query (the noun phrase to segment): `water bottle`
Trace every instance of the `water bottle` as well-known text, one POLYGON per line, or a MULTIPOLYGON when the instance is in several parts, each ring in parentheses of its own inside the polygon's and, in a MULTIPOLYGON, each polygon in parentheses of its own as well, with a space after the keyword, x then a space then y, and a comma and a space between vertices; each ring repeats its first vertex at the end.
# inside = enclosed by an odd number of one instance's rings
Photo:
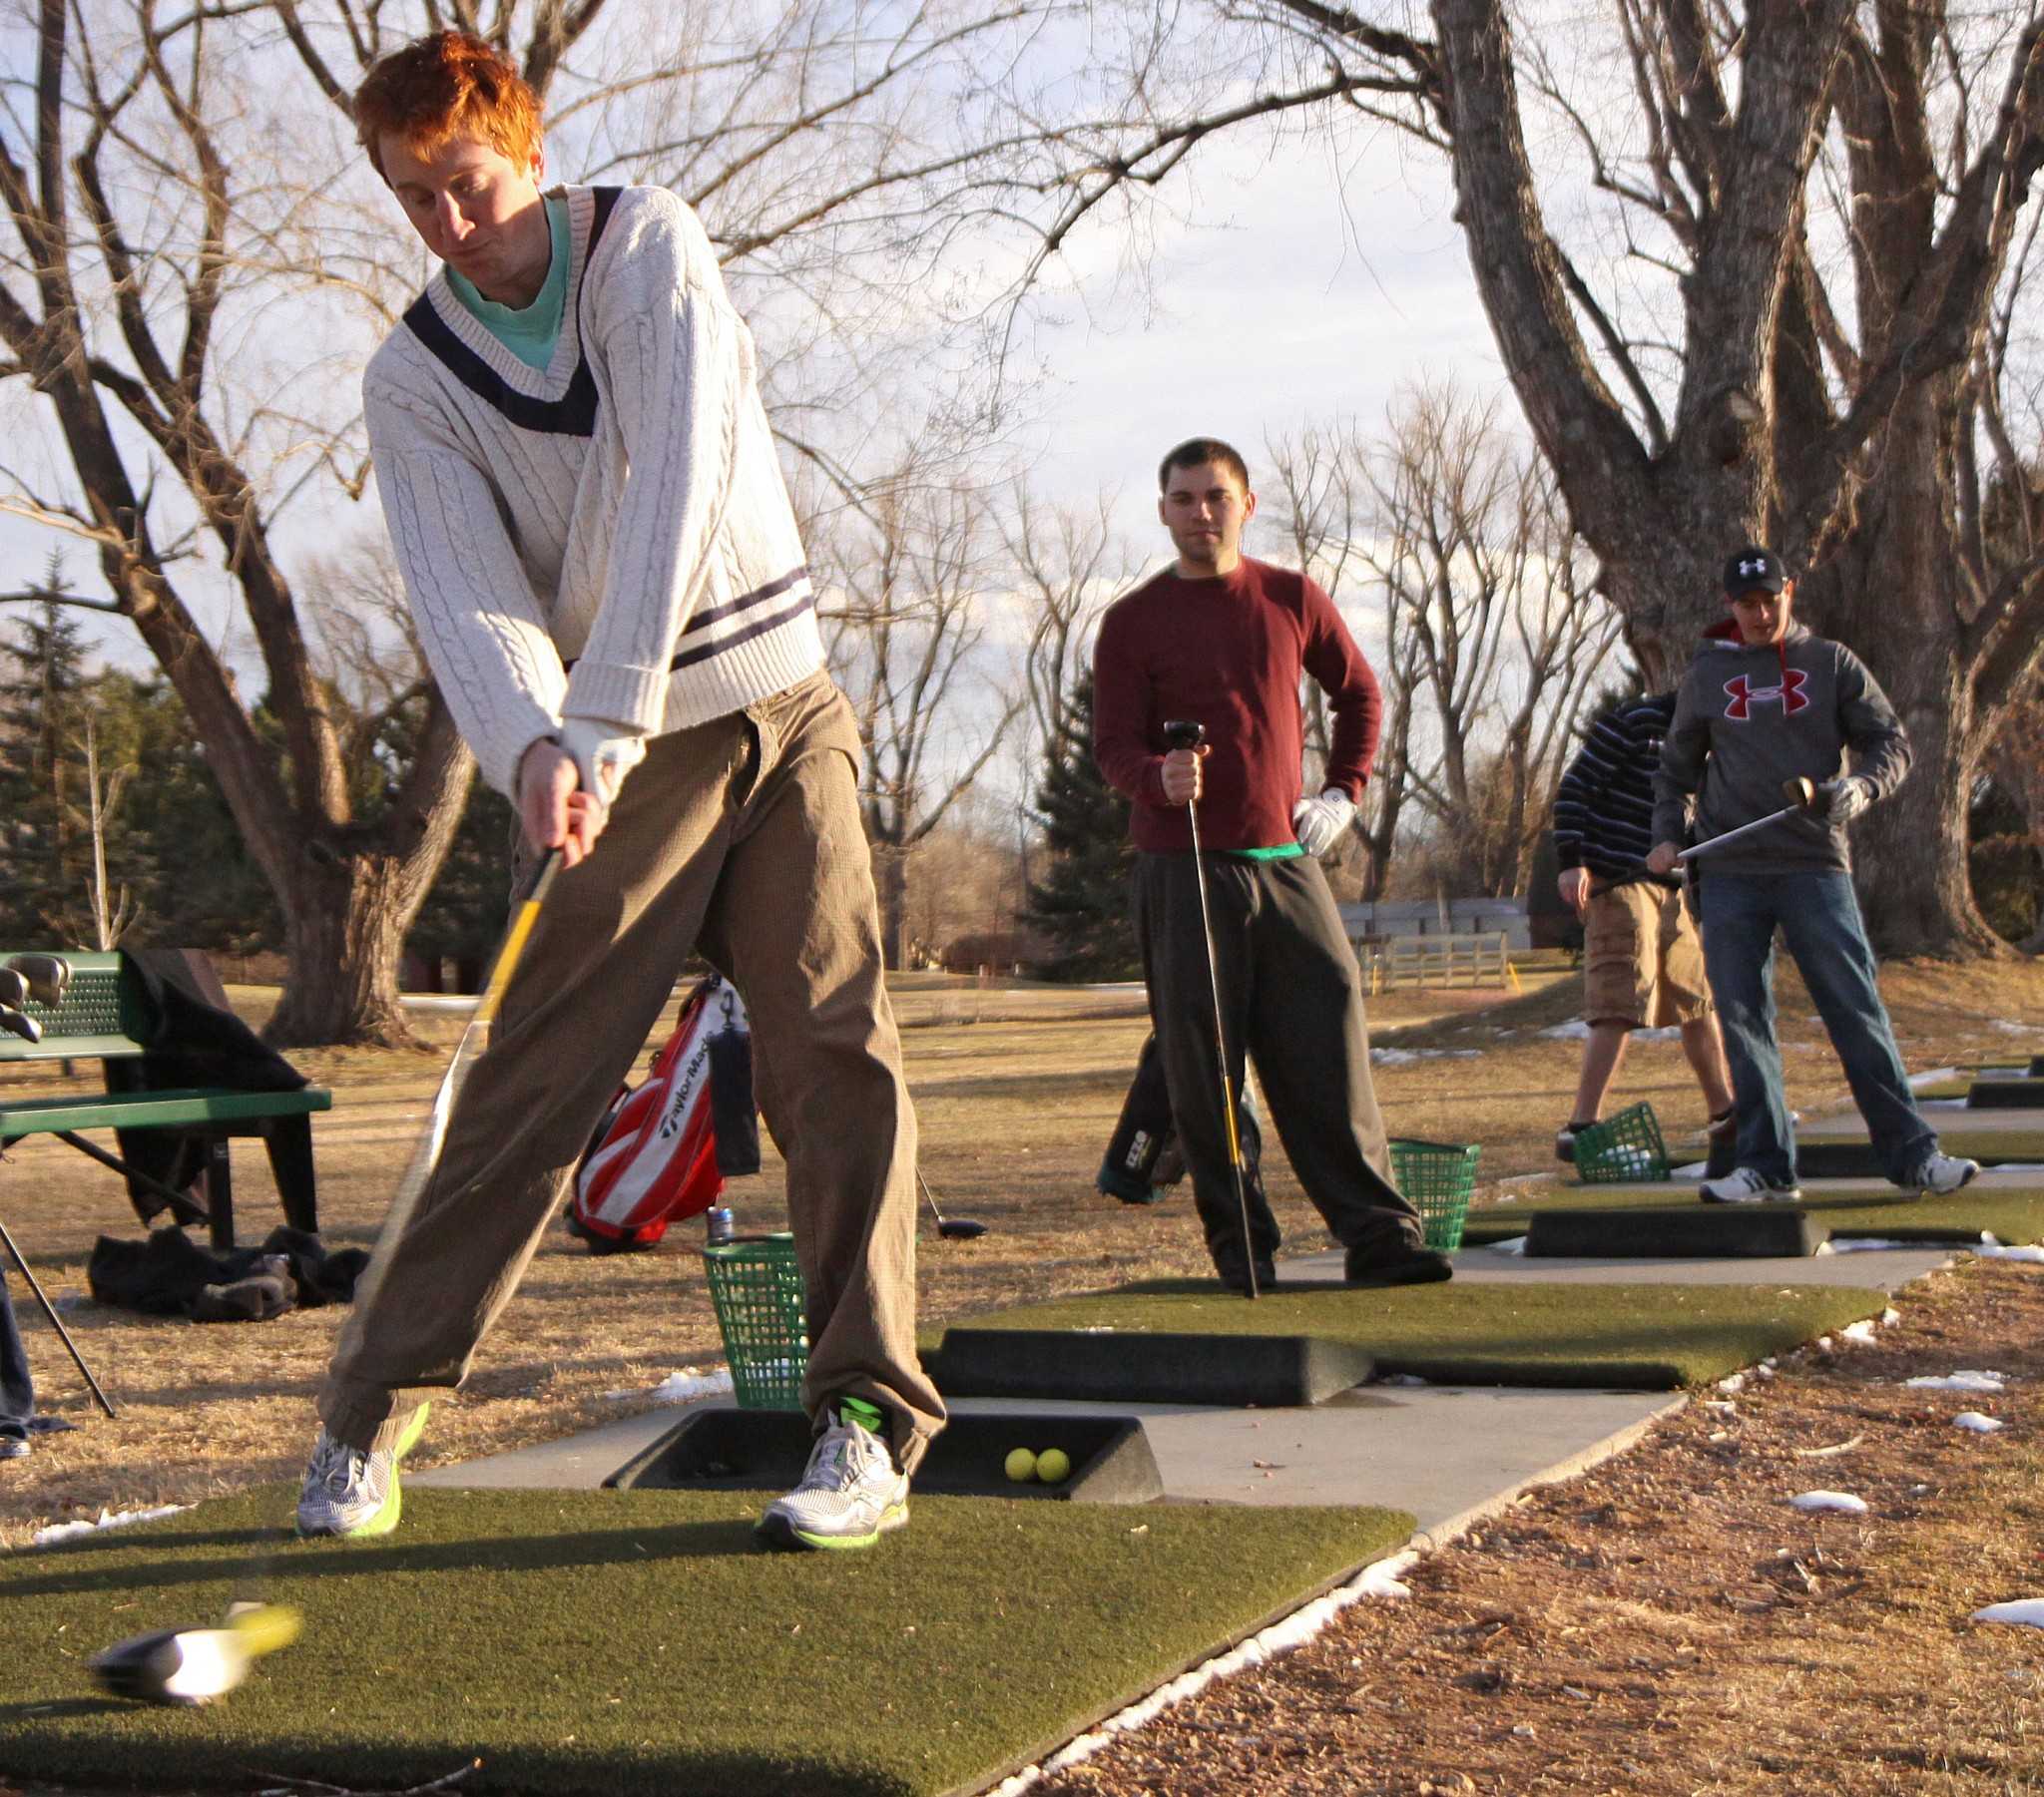
POLYGON ((735 1238, 735 1223, 734 1212, 730 1207, 714 1206, 707 1211, 707 1241, 712 1246, 729 1244, 735 1238))

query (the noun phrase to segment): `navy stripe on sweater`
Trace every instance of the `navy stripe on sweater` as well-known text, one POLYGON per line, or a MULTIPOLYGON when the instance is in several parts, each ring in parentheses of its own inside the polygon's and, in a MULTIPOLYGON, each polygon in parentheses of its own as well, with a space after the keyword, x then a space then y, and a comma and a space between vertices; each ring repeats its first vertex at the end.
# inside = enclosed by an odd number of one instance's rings
MULTIPOLYGON (((536 433, 593 437, 598 404, 598 390, 585 353, 580 356, 563 396, 552 400, 520 393, 467 344, 441 316, 428 295, 422 294, 404 314, 404 324, 458 381, 518 428, 536 433)), ((618 201, 621 189, 594 189, 594 211, 583 262, 585 267, 618 201)))
POLYGON ((1651 697, 1606 713, 1593 721, 1584 744, 1561 778, 1555 799, 1553 827, 1561 867, 1586 866, 1597 880, 1616 883, 1647 879, 1643 863, 1653 846, 1654 777, 1675 706, 1674 694, 1651 697))

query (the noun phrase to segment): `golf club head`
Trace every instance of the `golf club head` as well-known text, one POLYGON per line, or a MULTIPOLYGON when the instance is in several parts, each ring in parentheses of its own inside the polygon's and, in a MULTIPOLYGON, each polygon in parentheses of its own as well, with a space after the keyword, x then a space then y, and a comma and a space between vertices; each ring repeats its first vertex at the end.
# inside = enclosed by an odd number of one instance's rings
POLYGON ((20 1037, 31 1044, 39 1043, 43 1035, 42 1027, 38 1021, 17 1010, 0 1005, 0 1027, 20 1037))
POLYGON ((939 1219, 938 1234, 945 1239, 960 1240, 976 1239, 987 1233, 987 1225, 977 1220, 951 1217, 939 1219))
POLYGON ((1206 731, 1203 723, 1187 720, 1171 720, 1164 724, 1164 735, 1168 746, 1173 750, 1197 748, 1206 740, 1206 731))
POLYGON ((1816 794, 1816 784, 1806 776, 1795 776, 1784 781, 1782 788, 1783 796, 1788 804, 1806 809, 1814 805, 1816 794))
POLYGON ((232 1606, 223 1627, 157 1631, 123 1640, 87 1662, 99 1683, 112 1694, 146 1702, 174 1705, 197 1705, 220 1699, 244 1682, 255 1659, 288 1644, 297 1637, 301 1624, 297 1610, 284 1605, 241 1603, 232 1606))
POLYGON ((19 1010, 29 999, 28 983, 22 973, 10 967, 0 967, 0 1008, 19 1010))
POLYGON ((61 1003, 73 973, 67 960, 53 955, 31 953, 9 957, 3 969, 20 975, 26 984, 28 996, 39 1005, 54 1009, 61 1003))

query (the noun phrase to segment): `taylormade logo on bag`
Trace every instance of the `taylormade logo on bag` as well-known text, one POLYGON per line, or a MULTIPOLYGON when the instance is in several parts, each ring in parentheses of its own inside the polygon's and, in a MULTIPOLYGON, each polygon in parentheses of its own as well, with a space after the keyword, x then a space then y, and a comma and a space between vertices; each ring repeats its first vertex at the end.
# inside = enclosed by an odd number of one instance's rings
POLYGON ((663 1139, 671 1138, 687 1126, 693 1106, 697 1103, 700 1087, 709 1065, 709 1052, 707 1038, 698 1036, 696 1040, 695 1052, 690 1056, 673 1086, 671 1098, 661 1120, 659 1134, 663 1139))

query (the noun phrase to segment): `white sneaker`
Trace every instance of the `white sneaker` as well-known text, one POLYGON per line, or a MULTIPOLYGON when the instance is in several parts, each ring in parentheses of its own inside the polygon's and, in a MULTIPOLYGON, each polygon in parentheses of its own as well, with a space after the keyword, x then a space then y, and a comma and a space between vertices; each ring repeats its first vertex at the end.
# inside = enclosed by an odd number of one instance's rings
POLYGON ((1755 1169, 1740 1167, 1721 1178, 1704 1180, 1698 1189, 1703 1202, 1735 1204, 1766 1202, 1795 1202, 1803 1196, 1799 1187, 1793 1184, 1776 1185, 1755 1169))
POLYGON ((1969 1183, 1980 1170, 1979 1163, 1971 1159, 1932 1153, 1922 1165, 1911 1182, 1931 1194, 1946 1194, 1957 1190, 1969 1183))
POLYGON ((429 1407, 420 1404, 392 1449, 364 1453, 335 1440, 322 1426, 304 1477, 296 1513, 296 1530, 300 1537, 370 1538, 389 1534, 397 1527, 402 1507, 397 1465, 422 1436, 429 1407))
POLYGON ((879 1435, 839 1415, 817 1438, 801 1480, 794 1490, 768 1507, 755 1533, 769 1546, 789 1550, 857 1550, 874 1546, 881 1534, 904 1526, 908 1520, 908 1478, 896 1469, 889 1447, 879 1435))

